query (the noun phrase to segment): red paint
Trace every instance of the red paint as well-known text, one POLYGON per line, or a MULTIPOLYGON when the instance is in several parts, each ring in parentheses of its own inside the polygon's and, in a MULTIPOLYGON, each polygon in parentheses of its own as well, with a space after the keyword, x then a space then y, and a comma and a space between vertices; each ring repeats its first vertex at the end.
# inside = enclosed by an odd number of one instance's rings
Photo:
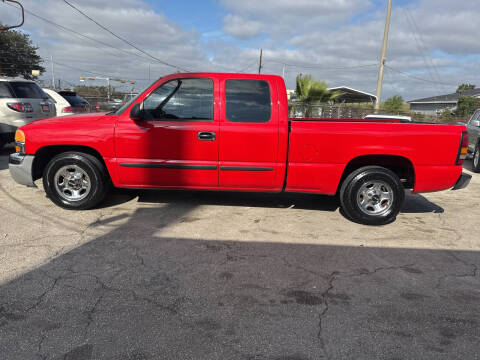
POLYGON ((171 74, 159 80, 145 91, 134 103, 140 103, 161 84, 176 78, 208 78, 214 81, 214 121, 133 121, 129 116, 132 105, 121 115, 87 114, 35 121, 21 128, 26 134, 26 153, 34 154, 43 147, 53 145, 78 145, 92 147, 103 157, 115 186, 139 188, 180 188, 222 190, 264 191, 278 192, 285 191, 335 194, 345 169, 349 162, 360 156, 373 155, 391 155, 405 158, 412 164, 415 172, 414 192, 437 191, 453 187, 463 168, 456 164, 463 126, 405 123, 394 120, 339 119, 289 119, 285 86, 281 77, 268 75, 222 74, 216 73, 171 74), (238 123, 227 121, 225 114, 225 83, 226 79, 259 79, 269 82, 272 108, 270 121, 265 123, 238 123), (199 141, 197 132, 215 132, 215 141, 199 141), (142 165, 133 167, 120 166, 133 163, 142 165), (265 169, 269 171, 253 171, 251 167, 265 169))

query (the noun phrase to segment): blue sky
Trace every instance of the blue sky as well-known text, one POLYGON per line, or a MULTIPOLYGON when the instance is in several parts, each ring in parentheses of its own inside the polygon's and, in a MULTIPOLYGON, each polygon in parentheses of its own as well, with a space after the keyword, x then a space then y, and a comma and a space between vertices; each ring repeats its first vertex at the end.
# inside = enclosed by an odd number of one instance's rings
MULTIPOLYGON (((107 27, 163 61, 196 71, 257 71, 259 48, 264 49, 264 73, 282 74, 285 63, 287 87, 292 89, 297 73, 309 73, 333 86, 350 86, 366 92, 375 92, 380 51, 387 4, 386 0, 228 0, 203 1, 106 0, 69 0, 74 4, 107 27)), ((460 7, 450 0, 395 0, 387 56, 388 67, 385 78, 383 99, 398 93, 407 99, 434 95, 455 90, 458 83, 465 82, 480 83, 480 42, 476 39, 480 2, 475 0, 463 0, 460 7)), ((75 84, 85 70, 115 77, 136 80, 136 87, 145 87, 150 66, 152 79, 176 70, 147 57, 112 36, 73 10, 60 0, 23 0, 25 8, 37 14, 83 34, 114 46, 115 50, 60 30, 39 19, 29 16, 21 30, 31 34, 32 40, 37 45, 48 69, 42 78, 47 81, 51 76, 48 60, 51 55, 60 65, 56 66, 56 77, 75 84)), ((6 4, 0 1, 0 22, 14 21, 14 14, 6 4)))

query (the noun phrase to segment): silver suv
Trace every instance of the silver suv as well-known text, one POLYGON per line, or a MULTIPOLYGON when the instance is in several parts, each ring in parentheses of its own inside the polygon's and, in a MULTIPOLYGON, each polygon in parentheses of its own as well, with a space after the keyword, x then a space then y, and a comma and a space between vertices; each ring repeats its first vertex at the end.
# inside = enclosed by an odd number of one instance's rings
POLYGON ((5 143, 13 141, 16 129, 31 121, 49 117, 54 117, 56 113, 54 104, 35 82, 29 80, 12 78, 0 78, 0 150, 5 143))

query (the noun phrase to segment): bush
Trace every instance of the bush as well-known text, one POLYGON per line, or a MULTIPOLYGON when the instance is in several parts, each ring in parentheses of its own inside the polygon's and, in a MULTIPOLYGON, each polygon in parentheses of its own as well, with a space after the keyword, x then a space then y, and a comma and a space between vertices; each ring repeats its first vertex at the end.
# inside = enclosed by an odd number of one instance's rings
POLYGON ((460 96, 457 107, 456 114, 457 117, 469 117, 474 113, 476 109, 480 108, 480 99, 464 96, 460 96))

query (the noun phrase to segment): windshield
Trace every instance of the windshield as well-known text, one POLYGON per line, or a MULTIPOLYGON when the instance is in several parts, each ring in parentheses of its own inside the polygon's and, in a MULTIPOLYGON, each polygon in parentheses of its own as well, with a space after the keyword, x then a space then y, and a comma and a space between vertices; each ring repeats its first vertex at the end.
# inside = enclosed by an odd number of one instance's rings
MULTIPOLYGON (((142 90, 137 95, 132 98, 118 109, 115 111, 106 114, 111 115, 120 115, 134 102, 152 85, 154 84, 152 83, 147 86, 142 90)), ((154 83, 158 81, 159 79, 154 82, 154 83)))

